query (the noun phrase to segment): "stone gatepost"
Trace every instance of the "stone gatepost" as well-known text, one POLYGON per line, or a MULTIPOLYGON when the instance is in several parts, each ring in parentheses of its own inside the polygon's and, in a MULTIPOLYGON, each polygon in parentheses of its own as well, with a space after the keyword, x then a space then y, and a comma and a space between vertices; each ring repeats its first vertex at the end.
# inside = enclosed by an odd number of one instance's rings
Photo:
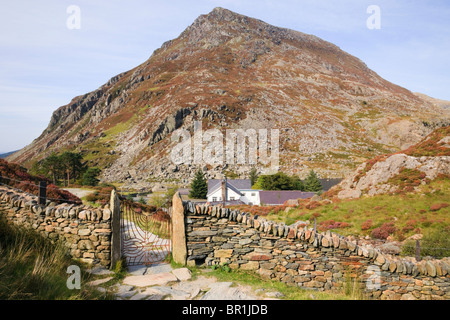
POLYGON ((185 225, 184 208, 182 200, 178 191, 173 197, 172 206, 172 257, 174 262, 179 264, 186 265, 187 251, 185 225))
POLYGON ((122 246, 121 239, 121 234, 120 211, 120 201, 118 196, 116 190, 112 190, 111 194, 110 203, 110 209, 112 213, 111 220, 111 228, 112 232, 111 239, 111 263, 110 268, 113 269, 118 261, 121 259, 122 246))

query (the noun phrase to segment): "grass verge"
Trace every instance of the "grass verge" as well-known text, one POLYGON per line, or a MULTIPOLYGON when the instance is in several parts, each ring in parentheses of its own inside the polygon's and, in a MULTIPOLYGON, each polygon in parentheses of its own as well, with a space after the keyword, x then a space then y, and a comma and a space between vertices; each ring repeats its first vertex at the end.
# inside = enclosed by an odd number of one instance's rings
POLYGON ((59 243, 55 244, 41 236, 33 230, 29 230, 17 227, 8 223, 4 217, 0 217, 0 300, 101 300, 111 298, 91 287, 82 285, 92 280, 92 275, 86 272, 84 266, 70 258, 65 247, 59 243), (67 271, 70 265, 80 266, 81 272, 81 289, 69 289, 67 284, 70 275, 67 271))
POLYGON ((346 281, 340 289, 336 289, 336 291, 320 291, 304 289, 297 286, 291 285, 278 281, 262 279, 260 276, 253 272, 240 270, 231 270, 219 267, 214 269, 206 274, 208 276, 212 276, 216 278, 220 281, 229 281, 243 285, 250 286, 254 291, 263 293, 266 292, 276 291, 282 294, 280 299, 287 300, 357 300, 365 298, 359 290, 359 285, 353 280, 346 281))
MULTIPOLYGON (((340 288, 331 291, 322 291, 310 290, 287 284, 279 281, 262 279, 259 275, 252 271, 236 270, 230 269, 226 264, 224 265, 211 267, 211 269, 207 269, 195 266, 188 267, 191 272, 192 280, 200 276, 213 277, 220 281, 233 283, 251 287, 253 291, 262 296, 268 292, 277 292, 281 293, 280 299, 285 300, 361 300, 366 299, 360 288, 360 283, 354 278, 347 277, 340 288)), ((185 266, 176 263, 172 260, 170 261, 172 268, 180 268, 185 266)))

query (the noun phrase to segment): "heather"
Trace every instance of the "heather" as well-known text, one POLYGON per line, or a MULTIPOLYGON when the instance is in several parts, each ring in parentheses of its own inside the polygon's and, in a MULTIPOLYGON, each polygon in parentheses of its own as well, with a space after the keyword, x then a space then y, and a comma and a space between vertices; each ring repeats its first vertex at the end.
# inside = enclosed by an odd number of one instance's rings
POLYGON ((0 159, 0 171, 2 178, 2 183, 12 187, 34 195, 39 195, 39 182, 43 181, 47 182, 47 199, 60 202, 66 201, 71 203, 80 204, 81 200, 77 197, 53 184, 48 178, 38 175, 31 175, 26 168, 14 163, 8 163, 5 159, 0 159))

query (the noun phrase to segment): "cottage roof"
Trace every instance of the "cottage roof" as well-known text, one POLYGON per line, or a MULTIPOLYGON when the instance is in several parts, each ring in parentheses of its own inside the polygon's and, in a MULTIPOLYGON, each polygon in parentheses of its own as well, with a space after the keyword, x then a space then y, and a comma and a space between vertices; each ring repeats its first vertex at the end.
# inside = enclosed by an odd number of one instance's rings
POLYGON ((336 178, 331 178, 329 179, 319 179, 320 182, 324 191, 328 191, 329 189, 335 185, 336 185, 342 181, 344 179, 336 178))
POLYGON ((313 192, 306 192, 290 190, 277 190, 273 191, 259 191, 261 205, 282 205, 285 201, 293 199, 306 199, 311 197, 316 194, 313 192))
MULTIPOLYGON (((251 189, 251 183, 250 179, 227 179, 227 183, 235 188, 239 190, 246 189, 251 189)), ((208 181, 208 191, 214 189, 218 186, 216 185, 221 185, 221 183, 222 179, 211 179, 209 180, 208 181)))
MULTIPOLYGON (((238 183, 236 184, 244 186, 244 182, 243 184, 242 180, 226 180, 226 186, 227 190, 228 188, 232 190, 241 196, 244 195, 239 191, 241 190, 237 188, 233 182, 234 181, 238 181, 238 183)), ((210 179, 208 182, 208 192, 207 196, 215 192, 219 189, 221 188, 221 181, 223 180, 218 180, 217 179, 218 183, 212 184, 212 188, 210 190, 209 183, 210 179)))

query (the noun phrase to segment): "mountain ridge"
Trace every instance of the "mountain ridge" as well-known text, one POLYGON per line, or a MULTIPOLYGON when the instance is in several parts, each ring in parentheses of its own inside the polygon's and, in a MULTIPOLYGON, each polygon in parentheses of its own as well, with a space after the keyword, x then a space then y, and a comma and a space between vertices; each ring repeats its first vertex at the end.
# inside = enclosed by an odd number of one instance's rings
MULTIPOLYGON (((91 165, 99 165, 103 170, 104 181, 119 181, 134 185, 145 185, 150 179, 171 180, 187 183, 194 170, 191 166, 177 166, 170 163, 169 151, 174 145, 169 136, 177 128, 184 128, 192 132, 194 121, 202 119, 204 128, 280 129, 280 157, 282 170, 302 175, 314 167, 325 177, 342 177, 365 159, 381 153, 403 149, 418 141, 436 127, 450 122, 448 115, 444 116, 441 108, 403 88, 384 80, 359 59, 343 51, 337 46, 318 37, 289 29, 272 26, 260 20, 244 16, 222 8, 216 8, 208 14, 201 15, 176 38, 168 41, 152 53, 149 59, 131 70, 118 74, 94 91, 74 98, 70 103, 55 110, 47 128, 28 146, 12 155, 8 159, 28 166, 53 152, 68 150, 80 152, 91 165)), ((246 175, 249 166, 227 168, 238 175, 246 175)), ((210 177, 222 175, 223 167, 208 167, 210 177)))

